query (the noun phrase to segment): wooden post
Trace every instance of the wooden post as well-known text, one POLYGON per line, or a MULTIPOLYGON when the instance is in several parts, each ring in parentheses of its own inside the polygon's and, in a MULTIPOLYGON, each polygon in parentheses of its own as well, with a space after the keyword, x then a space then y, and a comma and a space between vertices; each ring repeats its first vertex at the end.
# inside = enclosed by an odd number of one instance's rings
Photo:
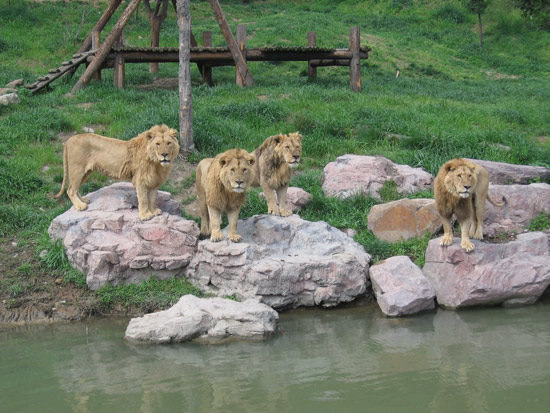
POLYGON ((194 150, 192 115, 192 97, 191 84, 190 61, 190 43, 191 25, 190 0, 177 0, 177 16, 179 32, 179 74, 178 72, 180 105, 179 112, 180 140, 180 145, 183 151, 189 153, 194 150))
POLYGON ((352 57, 350 61, 350 86, 353 91, 361 91, 361 78, 360 55, 360 27, 351 27, 350 32, 350 50, 352 53, 352 57))
MULTIPOLYGON (((310 80, 313 80, 317 78, 317 67, 313 65, 312 65, 311 61, 308 61, 308 76, 310 80)), ((308 32, 307 35, 308 47, 316 47, 316 32, 308 32)))
MULTIPOLYGON (((114 66, 114 86, 118 88, 124 88, 125 84, 125 59, 121 53, 117 53, 115 57, 114 66)), ((124 30, 120 35, 120 36, 115 45, 115 47, 124 47, 124 30)))
POLYGON ((224 15, 218 0, 208 0, 216 17, 218 23, 226 40, 237 69, 244 80, 243 82, 245 86, 250 86, 254 83, 252 76, 249 71, 246 62, 241 53, 224 15))
MULTIPOLYGON (((242 25, 238 25, 236 33, 236 39, 238 47, 243 57, 245 63, 246 65, 246 59, 247 39, 246 26, 242 25)), ((236 72, 235 70, 236 78, 236 84, 239 86, 245 86, 244 79, 240 74, 236 66, 236 72)))
MULTIPOLYGON (((204 63, 202 66, 201 74, 203 82, 210 86, 213 86, 212 71, 212 67, 204 63)), ((212 32, 208 31, 202 32, 202 43, 203 47, 212 47, 212 32)))
MULTIPOLYGON (((101 44, 100 41, 100 34, 101 34, 99 30, 94 29, 93 31, 92 29, 92 49, 95 50, 99 49, 101 44)), ((95 80, 101 80, 101 70, 99 69, 93 74, 92 78, 95 80)))
POLYGON ((140 2, 140 0, 131 0, 117 23, 116 23, 111 32, 107 37, 96 54, 94 58, 81 77, 72 89, 70 94, 73 94, 84 86, 88 84, 92 76, 101 66, 116 40, 119 38, 120 34, 129 20, 132 14, 136 9, 140 2))

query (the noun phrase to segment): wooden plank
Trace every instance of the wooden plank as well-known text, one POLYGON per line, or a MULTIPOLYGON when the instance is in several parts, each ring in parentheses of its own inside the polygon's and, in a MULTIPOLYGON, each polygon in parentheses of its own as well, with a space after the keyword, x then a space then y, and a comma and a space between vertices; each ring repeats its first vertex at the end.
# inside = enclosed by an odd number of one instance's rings
MULTIPOLYGON (((308 62, 308 77, 311 81, 317 78, 317 70, 316 65, 313 64, 311 59, 308 62)), ((311 31, 307 33, 308 48, 309 47, 316 47, 316 32, 311 31)))
POLYGON ((179 111, 180 141, 180 146, 183 151, 190 154, 194 149, 192 114, 192 101, 191 84, 190 61, 190 43, 191 25, 190 0, 177 0, 177 16, 179 32, 179 73, 178 71, 180 104, 179 111))
POLYGON ((216 17, 218 23, 226 40, 236 66, 241 76, 244 79, 243 84, 250 87, 254 82, 252 76, 235 40, 224 15, 218 0, 208 0, 216 17))
MULTIPOLYGON (((114 69, 114 86, 118 88, 124 88, 125 84, 125 61, 124 56, 120 53, 115 54, 114 69)), ((125 40, 124 31, 122 31, 119 38, 115 44, 116 47, 123 47, 125 40)))
MULTIPOLYGON (((212 69, 211 65, 203 64, 201 69, 201 74, 203 82, 210 86, 213 86, 212 69)), ((208 31, 204 31, 202 34, 202 41, 203 47, 212 47, 212 32, 208 31)))
MULTIPOLYGON (((243 57, 245 63, 246 63, 247 45, 247 39, 246 26, 242 25, 238 25, 236 32, 236 39, 238 47, 243 57)), ((236 74, 236 84, 239 86, 245 86, 245 79, 241 75, 236 65, 235 76, 236 74)))
MULTIPOLYGON (((92 32, 92 46, 91 46, 93 50, 96 50, 100 48, 100 31, 94 29, 92 32)), ((95 80, 101 80, 101 68, 99 68, 91 77, 95 80)))
POLYGON ((361 74, 360 51, 360 27, 351 27, 350 32, 350 49, 352 56, 350 63, 350 86, 353 91, 361 91, 361 74))
POLYGON ((119 38, 120 34, 128 22, 132 14, 136 10, 141 0, 131 0, 118 21, 113 28, 110 34, 109 34, 100 48, 96 53, 94 58, 81 77, 72 89, 70 94, 73 94, 84 86, 88 84, 92 76, 101 66, 116 40, 119 38))

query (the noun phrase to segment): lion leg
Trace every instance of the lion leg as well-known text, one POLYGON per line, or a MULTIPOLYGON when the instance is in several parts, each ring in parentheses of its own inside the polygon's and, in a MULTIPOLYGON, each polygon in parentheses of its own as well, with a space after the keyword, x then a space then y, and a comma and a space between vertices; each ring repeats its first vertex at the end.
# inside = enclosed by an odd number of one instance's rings
POLYGON ((470 240, 469 236, 470 228, 473 227, 473 218, 469 217, 460 222, 461 232, 461 248, 465 250, 465 252, 470 252, 474 250, 475 246, 470 240))
POLYGON ((470 237, 475 239, 482 240, 483 238, 483 224, 485 205, 485 198, 481 196, 476 196, 474 203, 474 213, 472 216, 474 220, 473 224, 470 230, 470 237))
MULTIPOLYGON (((93 172, 90 170, 89 172, 88 170, 82 178, 81 185, 85 183, 91 174, 93 172)), ((80 200, 84 203, 88 204, 90 203, 90 199, 86 197, 81 196, 81 195, 78 191, 77 194, 80 200)))
POLYGON ((155 216, 162 214, 162 212, 159 208, 155 208, 156 198, 157 198, 158 188, 153 188, 155 189, 149 189, 148 192, 148 201, 149 209, 153 214, 155 216))
POLYGON ((83 202, 80 197, 79 192, 80 187, 83 182, 83 178, 88 174, 83 167, 73 166, 69 171, 69 185, 67 190, 67 194, 74 206, 77 210, 82 211, 87 209, 87 203, 83 202))
POLYGON ((228 211, 227 214, 229 225, 229 229, 228 238, 233 242, 240 242, 243 238, 238 234, 237 230, 237 226, 239 213, 241 208, 240 207, 236 209, 231 211, 228 211))
POLYGON ((211 232, 210 229, 210 223, 209 212, 205 201, 199 199, 200 209, 201 222, 201 226, 199 238, 201 239, 205 239, 209 237, 211 232))
POLYGON ((149 203, 148 196, 148 189, 137 185, 136 189, 138 201, 138 206, 139 218, 144 221, 151 219, 154 215, 149 208, 148 201, 149 203))
POLYGON ((442 223, 444 231, 444 234, 440 243, 441 246, 448 246, 452 244, 453 242, 453 231, 451 223, 451 217, 449 216, 441 216, 442 223))
POLYGON ((210 228, 211 232, 210 239, 213 242, 217 242, 223 240, 224 238, 220 228, 222 217, 222 212, 212 207, 208 206, 208 210, 210 219, 210 228))
POLYGON ((262 185, 262 188, 264 192, 265 197, 267 201, 268 209, 268 214, 279 215, 280 215, 279 209, 279 205, 277 203, 276 195, 274 190, 270 188, 266 185, 262 185))
POLYGON ((279 208, 280 217, 281 216, 285 217, 291 215, 292 215, 292 211, 288 210, 286 207, 286 198, 287 194, 288 186, 283 186, 285 187, 279 188, 276 190, 279 208))

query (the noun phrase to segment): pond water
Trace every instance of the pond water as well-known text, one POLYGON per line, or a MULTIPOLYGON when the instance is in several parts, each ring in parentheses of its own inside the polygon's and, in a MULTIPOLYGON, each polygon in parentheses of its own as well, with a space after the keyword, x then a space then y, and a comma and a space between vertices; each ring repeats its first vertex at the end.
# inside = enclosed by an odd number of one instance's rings
POLYGON ((367 411, 382 412, 482 412, 547 412, 550 406, 550 300, 536 305, 518 308, 498 308, 465 310, 456 312, 440 310, 407 318, 385 319, 374 305, 330 310, 298 310, 282 313, 280 321, 281 333, 266 342, 234 342, 218 345, 181 344, 165 345, 134 345, 126 342, 123 337, 128 320, 103 320, 66 324, 9 328, 0 331, 0 409, 4 412, 351 412, 367 411))

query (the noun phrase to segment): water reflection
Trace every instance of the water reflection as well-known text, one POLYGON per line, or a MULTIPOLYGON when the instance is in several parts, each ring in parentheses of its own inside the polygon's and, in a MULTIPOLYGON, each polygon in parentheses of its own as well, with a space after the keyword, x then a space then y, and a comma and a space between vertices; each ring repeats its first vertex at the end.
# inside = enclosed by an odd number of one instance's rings
MULTIPOLYGON (((35 358, 42 382, 54 380, 53 393, 63 396, 57 406, 76 411, 99 411, 109 407, 114 411, 156 412, 169 409, 192 411, 307 411, 313 409, 325 411, 344 406, 345 410, 364 409, 366 405, 381 406, 381 412, 418 406, 420 411, 482 411, 524 406, 527 395, 533 407, 550 403, 550 321, 547 316, 550 303, 523 308, 433 312, 402 319, 385 319, 373 306, 325 311, 319 310, 296 311, 281 314, 282 334, 267 342, 236 342, 219 345, 184 344, 155 346, 133 345, 122 340, 126 322, 87 323, 88 335, 83 334, 83 323, 3 332, 0 380, 6 382, 5 367, 15 372, 35 358), (18 360, 4 358, 5 351, 16 353, 18 360)), ((7 388, 21 397, 25 389, 0 384, 0 394, 7 388)), ((20 408, 26 406, 24 402, 13 405, 20 408)))

